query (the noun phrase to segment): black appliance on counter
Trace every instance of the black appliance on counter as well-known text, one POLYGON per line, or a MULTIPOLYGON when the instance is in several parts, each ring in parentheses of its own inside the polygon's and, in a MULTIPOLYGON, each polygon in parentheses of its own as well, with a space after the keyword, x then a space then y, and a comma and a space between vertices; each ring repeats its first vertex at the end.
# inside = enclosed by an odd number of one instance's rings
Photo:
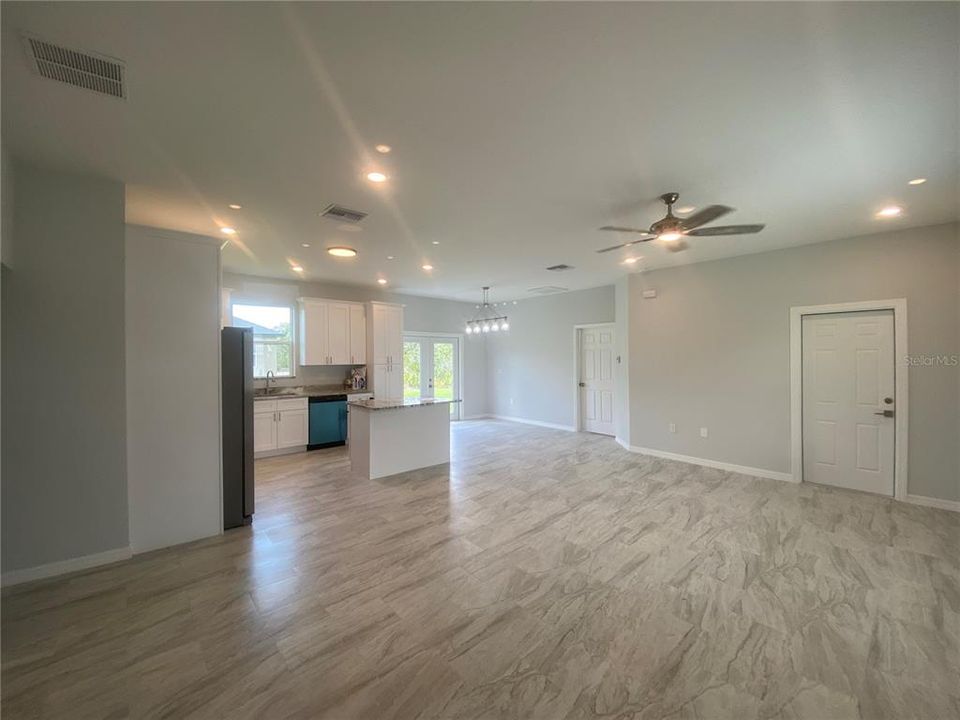
POLYGON ((253 433, 254 411, 253 358, 253 337, 252 328, 225 327, 221 331, 222 432, 223 508, 224 530, 250 524, 254 513, 254 437, 253 433))

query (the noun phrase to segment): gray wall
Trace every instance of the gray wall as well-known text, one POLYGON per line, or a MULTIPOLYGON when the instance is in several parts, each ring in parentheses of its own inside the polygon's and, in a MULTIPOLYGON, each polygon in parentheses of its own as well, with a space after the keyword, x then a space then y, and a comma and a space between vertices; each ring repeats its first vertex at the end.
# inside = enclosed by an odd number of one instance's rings
MULTIPOLYGON (((867 236, 632 275, 629 288, 631 445, 781 472, 790 472, 789 307, 902 297, 908 300, 909 354, 960 354, 960 226, 951 224, 867 236), (643 289, 657 289, 657 299, 642 299, 643 289), (698 437, 701 425, 710 428, 707 440, 698 437), (667 432, 670 421, 677 423, 677 434, 667 432)), ((916 367, 910 369, 909 494, 960 500, 960 367, 916 367)))
POLYGON ((219 242, 206 237, 129 225, 126 230, 126 328, 127 428, 130 546, 137 553, 218 534, 221 530, 219 292, 219 242))
MULTIPOLYGON (((275 279, 223 273, 223 286, 232 289, 235 298, 242 297, 264 301, 294 302, 297 297, 316 297, 357 302, 374 301, 392 302, 404 305, 404 332, 432 332, 463 333, 466 321, 474 311, 474 304, 394 293, 362 286, 327 283, 287 281, 275 279)), ((470 342, 471 338, 465 337, 463 344, 463 397, 462 416, 467 417, 485 414, 487 394, 486 354, 483 343, 470 342)), ((338 368, 299 367, 294 380, 279 380, 280 384, 322 384, 343 382, 346 370, 338 368)))
POLYGON ((13 266, 13 214, 14 194, 13 161, 6 148, 0 145, 0 261, 9 267, 13 266))
POLYGON ((614 285, 524 300, 506 308, 510 324, 510 332, 500 335, 488 335, 475 339, 486 344, 489 393, 489 413, 496 415, 519 418, 569 427, 575 427, 575 346, 574 325, 579 324, 613 322, 615 318, 614 285))
POLYGON ((15 268, 2 268, 2 424, 4 432, 2 462, 2 563, 4 572, 126 547, 128 542, 125 423, 124 272, 124 188, 121 183, 87 176, 72 176, 13 161, 16 189, 12 228, 18 240, 15 268))
POLYGON ((630 445, 630 415, 629 378, 629 275, 617 281, 615 285, 615 309, 616 341, 618 349, 618 358, 615 367, 615 398, 614 402, 615 412, 615 430, 616 438, 623 444, 630 445))

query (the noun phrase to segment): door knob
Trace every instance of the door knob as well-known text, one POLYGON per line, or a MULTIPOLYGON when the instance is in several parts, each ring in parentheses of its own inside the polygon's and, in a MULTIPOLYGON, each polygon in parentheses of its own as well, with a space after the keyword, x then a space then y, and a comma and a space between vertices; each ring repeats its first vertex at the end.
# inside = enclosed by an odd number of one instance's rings
POLYGON ((882 411, 873 413, 875 414, 875 415, 887 417, 894 417, 894 411, 892 410, 884 410, 882 411))
POLYGON ((578 385, 580 387, 585 387, 585 383, 583 382, 579 382, 578 385))

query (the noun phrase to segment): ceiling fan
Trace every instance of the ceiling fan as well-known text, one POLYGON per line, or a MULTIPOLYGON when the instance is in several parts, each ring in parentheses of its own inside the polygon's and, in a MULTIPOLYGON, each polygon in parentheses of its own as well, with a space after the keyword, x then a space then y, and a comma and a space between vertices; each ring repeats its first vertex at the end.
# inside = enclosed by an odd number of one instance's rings
POLYGON ((645 236, 635 240, 598 250, 598 254, 608 252, 632 245, 657 239, 664 241, 668 250, 678 252, 686 249, 690 246, 682 239, 687 236, 698 237, 748 234, 760 232, 765 226, 761 224, 756 224, 701 227, 728 213, 733 212, 733 208, 721 205, 711 205, 685 218, 674 217, 672 207, 679 197, 679 193, 671 192, 659 196, 667 207, 667 213, 665 217, 651 225, 648 230, 614 226, 604 226, 599 230, 636 233, 645 236))

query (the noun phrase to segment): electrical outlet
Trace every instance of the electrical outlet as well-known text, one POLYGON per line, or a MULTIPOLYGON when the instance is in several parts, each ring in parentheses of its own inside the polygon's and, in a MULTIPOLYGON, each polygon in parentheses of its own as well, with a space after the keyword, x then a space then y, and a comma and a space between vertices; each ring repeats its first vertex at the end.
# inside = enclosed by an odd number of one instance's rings
POLYGON ((701 438, 707 438, 708 436, 708 428, 706 427, 701 427, 700 430, 700 434, 701 438))
POLYGON ((676 433, 677 431, 676 424, 671 422, 668 427, 670 433, 676 433))

